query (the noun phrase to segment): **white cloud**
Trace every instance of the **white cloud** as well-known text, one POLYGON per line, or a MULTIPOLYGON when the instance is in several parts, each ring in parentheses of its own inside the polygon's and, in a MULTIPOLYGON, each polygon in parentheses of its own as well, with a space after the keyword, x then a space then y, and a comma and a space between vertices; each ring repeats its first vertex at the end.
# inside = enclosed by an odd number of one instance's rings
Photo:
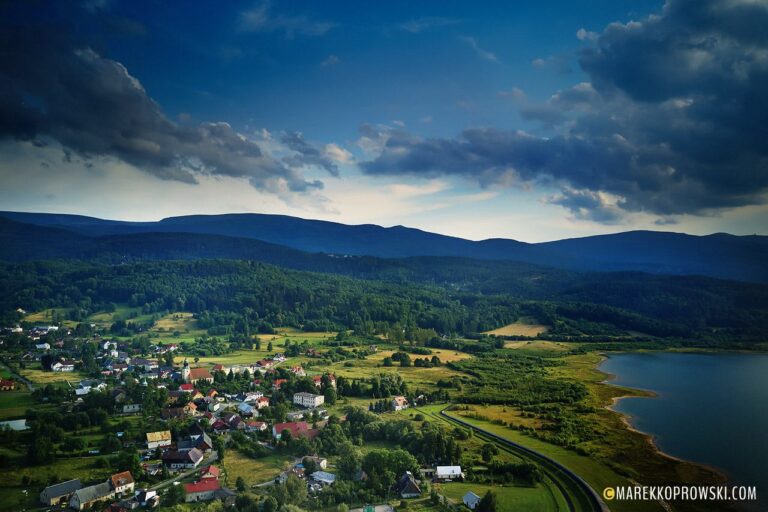
POLYGON ((323 67, 328 67, 337 65, 341 62, 340 58, 336 55, 334 54, 330 54, 327 58, 322 61, 320 65, 323 67))
POLYGON ((321 36, 336 26, 333 22, 313 20, 305 16, 286 16, 272 13, 270 1, 264 1, 247 10, 240 13, 239 31, 244 32, 283 32, 287 38, 292 38, 298 35, 305 36, 321 36))
POLYGON ((459 38, 461 40, 471 47, 480 58, 490 61, 494 62, 498 62, 497 56, 493 53, 482 48, 474 37, 463 36, 459 38))
POLYGON ((324 152, 330 159, 336 162, 342 164, 351 164, 355 161, 352 153, 336 144, 332 143, 325 145, 324 152))
POLYGON ((576 37, 581 41, 596 41, 599 36, 599 34, 595 32, 589 31, 581 27, 576 33, 576 37))

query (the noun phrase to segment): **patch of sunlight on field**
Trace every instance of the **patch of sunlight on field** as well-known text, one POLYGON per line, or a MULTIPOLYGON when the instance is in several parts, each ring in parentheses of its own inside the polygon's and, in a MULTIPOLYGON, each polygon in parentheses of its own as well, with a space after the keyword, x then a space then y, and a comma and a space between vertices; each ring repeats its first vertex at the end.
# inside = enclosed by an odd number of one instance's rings
POLYGON ((549 327, 537 323, 531 318, 524 317, 519 319, 514 323, 489 331, 487 331, 483 334, 503 336, 536 336, 547 331, 549 327))
MULTIPOLYGON (((428 355, 413 354, 409 354, 412 360, 418 358, 426 358, 430 359, 434 356, 436 356, 440 359, 442 363, 458 361, 470 358, 472 356, 466 353, 453 350, 430 348, 432 354, 428 355)), ((391 355, 398 350, 388 350, 379 350, 378 352, 367 357, 366 360, 378 363, 382 363, 386 357, 391 357, 391 355)))
POLYGON ((549 341, 538 340, 534 341, 509 341, 504 344, 504 348, 511 349, 521 349, 545 351, 562 352, 567 351, 572 348, 565 343, 549 341))
POLYGON ((183 332, 198 329, 197 321, 194 317, 193 313, 189 312, 179 312, 166 315, 163 317, 157 320, 151 330, 154 332, 159 331, 173 332, 176 331, 183 332))
POLYGON ((43 385, 56 382, 64 382, 68 381, 74 384, 87 376, 77 371, 73 372, 58 372, 46 371, 36 368, 26 368, 19 371, 21 375, 36 384, 43 385))

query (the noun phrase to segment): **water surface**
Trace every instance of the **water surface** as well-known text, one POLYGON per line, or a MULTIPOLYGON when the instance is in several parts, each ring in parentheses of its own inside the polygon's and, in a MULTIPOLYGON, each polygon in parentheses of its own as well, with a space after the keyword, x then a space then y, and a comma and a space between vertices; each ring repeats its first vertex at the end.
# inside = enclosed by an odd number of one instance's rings
POLYGON ((734 483, 756 486, 761 509, 768 507, 768 354, 689 354, 660 352, 654 353, 612 355, 599 367, 602 371, 615 375, 614 384, 653 391, 659 394, 653 398, 625 398, 618 401, 613 409, 629 416, 630 423, 639 430, 653 436, 656 444, 665 453, 684 459, 709 465, 724 471, 734 483))

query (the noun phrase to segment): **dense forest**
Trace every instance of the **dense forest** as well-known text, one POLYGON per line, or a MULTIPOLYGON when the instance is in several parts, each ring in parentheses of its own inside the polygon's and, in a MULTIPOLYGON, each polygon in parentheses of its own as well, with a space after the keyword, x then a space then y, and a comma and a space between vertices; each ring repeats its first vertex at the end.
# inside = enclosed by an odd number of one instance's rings
MULTIPOLYGON (((392 269, 393 263, 383 263, 384 270, 377 269, 378 260, 371 257, 367 280, 336 274, 290 270, 254 261, 217 260, 138 261, 118 264, 72 260, 10 264, 0 264, 0 309, 4 326, 20 321, 18 307, 31 312, 53 307, 66 308, 68 320, 81 321, 93 312, 114 310, 115 304, 127 304, 147 314, 174 311, 193 311, 211 334, 269 332, 270 326, 292 326, 308 330, 353 330, 359 335, 404 333, 404 339, 427 342, 434 335, 471 337, 528 316, 550 327, 547 336, 556 339, 593 337, 595 341, 605 341, 606 337, 675 339, 679 340, 710 339, 750 342, 768 327, 768 291, 761 285, 692 277, 659 276, 634 273, 576 274, 516 265, 504 267, 502 262, 483 262, 472 265, 465 260, 430 258, 399 260, 399 276, 382 277, 392 269), (505 286, 505 280, 531 283, 525 291, 522 286, 505 286), (422 280, 408 278, 423 269, 422 280)), ((130 320, 119 328, 132 327, 130 320)))

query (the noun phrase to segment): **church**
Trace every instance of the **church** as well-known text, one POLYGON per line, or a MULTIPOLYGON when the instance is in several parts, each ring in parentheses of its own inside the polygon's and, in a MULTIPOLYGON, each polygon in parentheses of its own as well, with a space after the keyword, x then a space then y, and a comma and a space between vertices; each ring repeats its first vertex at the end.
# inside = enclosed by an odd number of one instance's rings
POLYGON ((187 360, 185 358, 181 373, 183 383, 188 383, 195 384, 201 381, 204 381, 212 384, 214 382, 214 378, 206 368, 190 368, 187 360))

